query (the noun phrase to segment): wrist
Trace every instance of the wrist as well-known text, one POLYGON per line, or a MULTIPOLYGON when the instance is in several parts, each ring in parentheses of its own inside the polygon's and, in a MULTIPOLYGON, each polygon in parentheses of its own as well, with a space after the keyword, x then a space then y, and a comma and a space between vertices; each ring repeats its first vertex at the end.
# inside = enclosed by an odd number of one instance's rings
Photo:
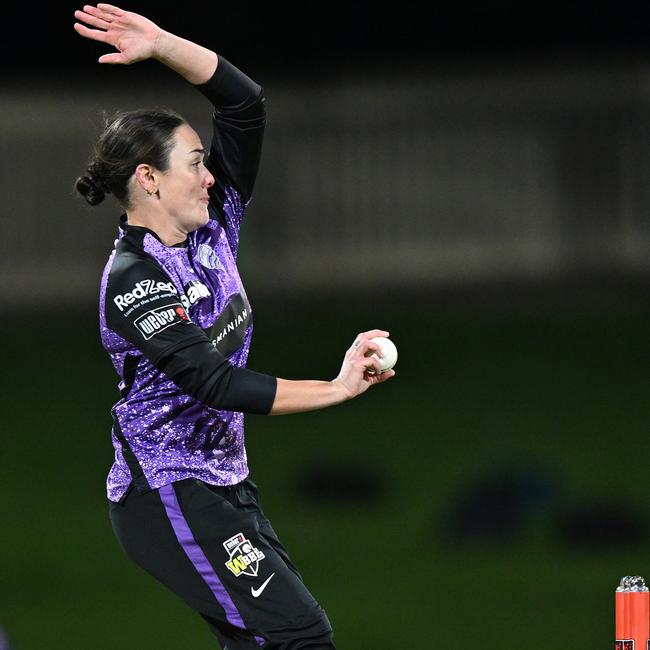
POLYGON ((339 402, 347 401, 353 398, 354 394, 345 384, 339 377, 338 377, 330 381, 330 383, 335 389, 335 393, 337 396, 339 402))
POLYGON ((153 45, 153 57, 161 63, 178 73, 193 85, 200 85, 205 83, 214 75, 218 62, 218 57, 215 52, 172 33, 161 30, 153 45))
POLYGON ((159 29, 159 32, 152 46, 152 58, 164 63, 171 58, 171 54, 173 47, 173 39, 176 38, 173 34, 162 29, 159 29))

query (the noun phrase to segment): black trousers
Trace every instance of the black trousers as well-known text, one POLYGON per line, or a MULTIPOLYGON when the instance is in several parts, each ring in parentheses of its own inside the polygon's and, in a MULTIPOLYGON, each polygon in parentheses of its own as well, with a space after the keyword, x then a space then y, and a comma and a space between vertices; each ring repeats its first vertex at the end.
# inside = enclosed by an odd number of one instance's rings
POLYGON ((212 486, 196 479, 186 479, 143 494, 132 488, 119 503, 109 502, 110 518, 116 536, 128 557, 175 593, 204 618, 224 650, 264 649, 269 650, 334 650, 331 626, 325 613, 304 585, 301 577, 258 504, 257 486, 249 480, 227 487, 212 486))

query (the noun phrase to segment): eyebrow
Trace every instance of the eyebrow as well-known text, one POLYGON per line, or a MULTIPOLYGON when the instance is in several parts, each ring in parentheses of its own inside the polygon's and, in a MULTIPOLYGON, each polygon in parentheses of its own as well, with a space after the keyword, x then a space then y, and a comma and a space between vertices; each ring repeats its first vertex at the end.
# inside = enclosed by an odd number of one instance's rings
POLYGON ((198 153, 205 154, 205 150, 201 148, 199 149, 195 149, 188 152, 188 155, 190 155, 194 153, 198 153))

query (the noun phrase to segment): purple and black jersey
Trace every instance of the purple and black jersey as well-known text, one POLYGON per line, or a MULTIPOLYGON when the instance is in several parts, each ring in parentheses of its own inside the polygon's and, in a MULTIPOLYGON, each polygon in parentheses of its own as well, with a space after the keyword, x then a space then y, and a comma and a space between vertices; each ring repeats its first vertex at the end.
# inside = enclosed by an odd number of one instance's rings
POLYGON ((182 479, 194 477, 213 485, 233 485, 248 476, 244 437, 244 413, 269 413, 275 396, 276 378, 245 369, 253 327, 252 312, 236 266, 240 224, 256 178, 265 122, 264 98, 261 87, 221 57, 213 78, 196 88, 214 104, 213 135, 206 165, 216 180, 210 190, 210 223, 190 234, 184 243, 168 247, 149 229, 128 225, 123 214, 115 247, 103 272, 100 296, 100 337, 121 379, 119 386, 121 398, 112 409, 115 460, 107 479, 108 499, 118 502, 132 484, 142 493, 182 479))

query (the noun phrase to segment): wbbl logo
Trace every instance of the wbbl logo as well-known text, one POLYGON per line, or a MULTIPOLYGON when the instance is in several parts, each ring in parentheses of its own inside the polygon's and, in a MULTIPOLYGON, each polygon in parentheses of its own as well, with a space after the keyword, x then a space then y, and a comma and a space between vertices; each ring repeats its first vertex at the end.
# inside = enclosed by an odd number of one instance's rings
POLYGON ((167 306, 158 308, 151 310, 138 318, 133 322, 143 336, 145 340, 148 340, 171 325, 190 320, 181 304, 177 303, 167 306))
POLYGON ((251 544, 242 533, 238 533, 224 542, 223 545, 227 552, 230 558, 224 565, 236 576, 245 575, 255 577, 258 575, 258 569, 259 561, 265 558, 265 555, 251 544))

